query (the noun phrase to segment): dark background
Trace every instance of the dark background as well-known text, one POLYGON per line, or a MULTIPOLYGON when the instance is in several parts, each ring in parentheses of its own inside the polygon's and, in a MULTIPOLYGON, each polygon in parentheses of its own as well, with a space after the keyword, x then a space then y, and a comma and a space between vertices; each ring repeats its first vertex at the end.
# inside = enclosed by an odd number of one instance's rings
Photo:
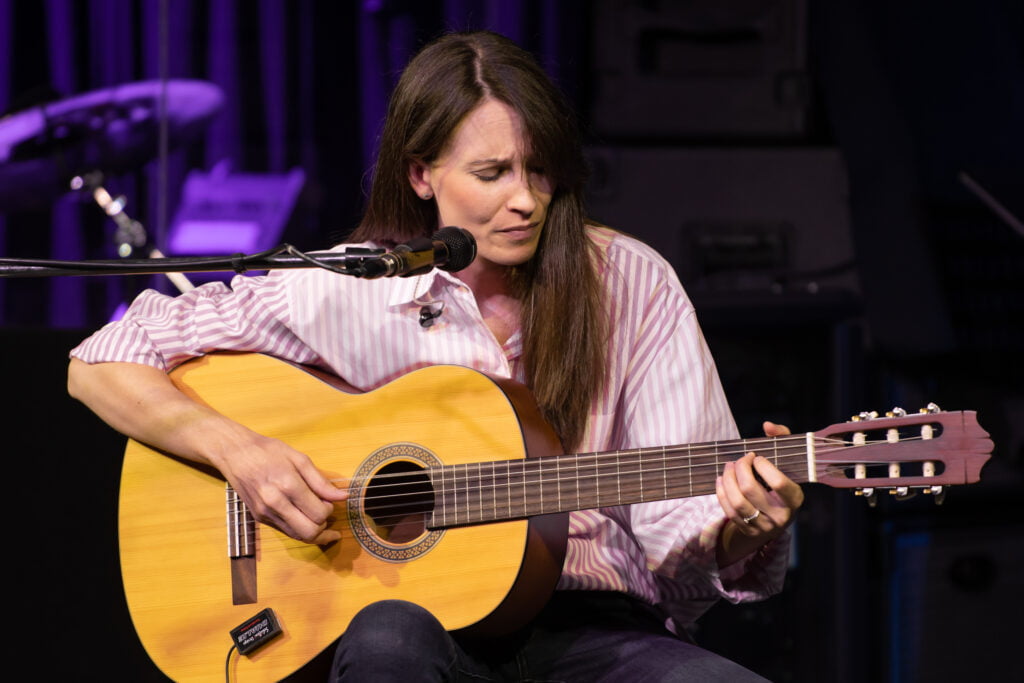
MULTIPOLYGON (((1024 539, 1019 488, 1024 472, 1024 285, 1024 5, 1016 0, 979 0, 969 3, 877 0, 615 1, 323 1, 0 0, 0 112, 118 84, 162 77, 208 79, 223 89, 226 103, 201 140, 176 146, 161 167, 155 160, 107 179, 160 247, 166 242, 186 174, 228 160, 239 173, 279 174, 301 167, 307 181, 280 239, 310 250, 328 245, 356 223, 384 102, 410 52, 446 28, 494 27, 534 51, 581 111, 592 168, 590 207, 595 218, 642 237, 666 254, 692 295, 742 431, 754 436, 765 417, 811 431, 866 410, 917 409, 932 400, 947 410, 974 409, 996 443, 981 483, 952 490, 941 508, 929 500, 881 500, 875 509, 844 491, 808 486, 786 591, 762 604, 717 606, 700 622, 698 640, 777 681, 915 681, 997 677, 1016 669, 1016 620, 1024 604, 1024 539)), ((0 278, 0 342, 6 400, 7 516, 18 542, 7 555, 15 568, 15 647, 45 678, 149 680, 157 677, 132 632, 118 578, 115 513, 121 439, 64 394, 66 351, 145 285, 171 290, 161 278, 0 278)), ((17 205, 0 206, 0 257, 77 259, 115 258, 112 223, 82 197, 39 190, 17 205)))

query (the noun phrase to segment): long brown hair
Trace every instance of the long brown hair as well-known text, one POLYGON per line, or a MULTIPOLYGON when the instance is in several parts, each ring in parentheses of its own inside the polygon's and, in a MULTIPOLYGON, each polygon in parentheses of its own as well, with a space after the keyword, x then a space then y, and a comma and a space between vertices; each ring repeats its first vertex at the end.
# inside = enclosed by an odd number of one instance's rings
POLYGON ((555 188, 536 256, 511 272, 511 284, 522 305, 522 328, 526 377, 544 415, 569 449, 579 445, 591 406, 606 377, 606 328, 596 267, 597 251, 586 235, 583 196, 586 169, 575 113, 533 57, 509 39, 489 31, 447 34, 424 48, 406 67, 390 100, 366 212, 350 240, 392 244, 431 234, 438 227, 436 204, 418 197, 407 180, 411 163, 429 164, 439 158, 460 122, 487 97, 508 104, 521 118, 531 156, 540 162, 555 188))

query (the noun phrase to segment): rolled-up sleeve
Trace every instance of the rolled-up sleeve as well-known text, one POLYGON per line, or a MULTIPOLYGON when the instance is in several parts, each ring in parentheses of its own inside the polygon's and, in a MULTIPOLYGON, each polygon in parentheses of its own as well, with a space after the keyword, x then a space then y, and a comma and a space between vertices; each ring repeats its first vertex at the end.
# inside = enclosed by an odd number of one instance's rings
POLYGON ((109 323, 74 348, 69 355, 89 363, 117 361, 146 364, 166 371, 187 360, 217 349, 268 353, 298 363, 315 363, 316 355, 289 329, 287 295, 279 277, 250 277, 236 276, 229 287, 219 282, 206 284, 187 293, 172 297, 149 289, 141 293, 120 320, 109 323))

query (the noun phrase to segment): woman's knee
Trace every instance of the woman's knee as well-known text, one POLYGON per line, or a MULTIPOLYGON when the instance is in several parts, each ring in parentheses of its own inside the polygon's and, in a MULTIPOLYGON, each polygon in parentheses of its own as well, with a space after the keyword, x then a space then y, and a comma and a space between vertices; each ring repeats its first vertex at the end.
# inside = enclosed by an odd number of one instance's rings
POLYGON ((408 646, 419 640, 434 638, 447 639, 445 629, 430 612, 413 603, 399 600, 385 600, 366 606, 355 615, 346 631, 345 638, 352 636, 361 640, 382 637, 384 643, 393 648, 398 643, 408 646))
POLYGON ((362 670, 364 666, 385 667, 394 671, 425 670, 444 671, 451 666, 454 656, 454 645, 444 628, 431 613, 415 604, 398 600, 386 600, 369 605, 356 614, 339 643, 335 659, 335 671, 362 670))

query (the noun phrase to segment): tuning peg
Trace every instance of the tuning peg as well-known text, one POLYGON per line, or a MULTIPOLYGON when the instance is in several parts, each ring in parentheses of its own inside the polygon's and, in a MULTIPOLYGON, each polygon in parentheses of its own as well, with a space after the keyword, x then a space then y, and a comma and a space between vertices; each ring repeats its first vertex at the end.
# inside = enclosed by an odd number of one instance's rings
POLYGON ((895 407, 891 411, 886 412, 886 417, 904 417, 907 415, 907 411, 900 407, 895 407))
POLYGON ((918 412, 925 413, 937 413, 942 411, 939 406, 933 402, 929 402, 927 406, 918 412))
POLYGON ((890 494, 894 496, 896 500, 902 501, 910 499, 916 496, 916 492, 908 487, 902 486, 890 490, 890 494))
POLYGON ((932 495, 936 505, 942 505, 944 501, 946 492, 945 488, 942 486, 935 486, 931 487, 923 488, 924 493, 932 495))
POLYGON ((877 496, 874 488, 854 489, 855 496, 864 497, 868 503, 870 507, 876 507, 877 503, 877 496))

